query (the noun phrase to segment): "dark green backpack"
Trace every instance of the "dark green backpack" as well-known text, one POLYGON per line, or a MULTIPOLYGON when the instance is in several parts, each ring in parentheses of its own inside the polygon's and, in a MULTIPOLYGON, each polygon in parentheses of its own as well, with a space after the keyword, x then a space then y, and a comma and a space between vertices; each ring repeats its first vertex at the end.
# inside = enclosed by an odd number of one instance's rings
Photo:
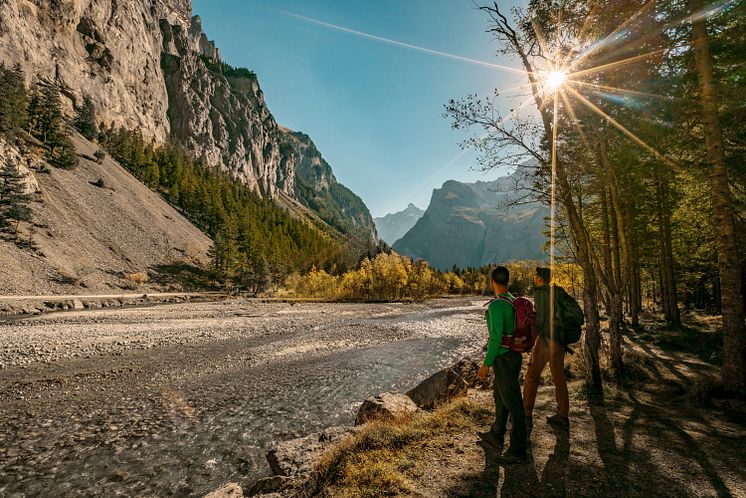
POLYGON ((580 340, 582 329, 584 322, 584 313, 576 300, 561 288, 557 288, 559 291, 556 296, 556 306, 555 319, 557 322, 557 327, 560 344, 567 345, 576 343, 580 340))

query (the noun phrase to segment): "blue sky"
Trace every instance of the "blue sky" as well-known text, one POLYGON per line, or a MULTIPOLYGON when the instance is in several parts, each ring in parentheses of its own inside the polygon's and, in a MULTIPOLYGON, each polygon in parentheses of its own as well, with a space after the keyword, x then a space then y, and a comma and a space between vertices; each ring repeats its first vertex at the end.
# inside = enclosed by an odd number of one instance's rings
POLYGON ((312 0, 278 0, 273 2, 252 0, 193 0, 193 13, 201 16, 208 37, 215 40, 225 61, 234 66, 244 66, 256 72, 271 112, 280 124, 309 134, 340 180, 362 198, 375 217, 405 208, 410 201, 426 209, 432 190, 448 179, 468 181, 492 179, 505 172, 478 172, 472 153, 461 153, 458 143, 467 135, 451 129, 449 120, 441 116, 446 101, 473 93, 488 95, 495 88, 511 88, 524 81, 520 75, 408 49, 333 29, 296 16, 301 16, 394 40, 468 58, 517 67, 515 62, 496 55, 497 45, 486 32, 486 19, 469 0, 312 0))

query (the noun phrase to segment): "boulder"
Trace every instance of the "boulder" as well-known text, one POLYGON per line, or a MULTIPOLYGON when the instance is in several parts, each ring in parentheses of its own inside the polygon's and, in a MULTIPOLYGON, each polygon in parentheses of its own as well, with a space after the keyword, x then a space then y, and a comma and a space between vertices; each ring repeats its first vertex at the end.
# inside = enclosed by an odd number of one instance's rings
POLYGON ((383 393, 366 399, 359 408, 354 425, 360 425, 372 420, 379 419, 393 418, 404 415, 416 413, 418 407, 407 394, 400 393, 383 393))
POLYGON ((248 496, 253 496, 260 495, 265 496, 270 493, 277 491, 282 488, 282 486, 288 482, 293 480, 293 478, 282 475, 275 475, 273 476, 267 477, 260 479, 252 485, 248 492, 248 496))
POLYGON ((274 474, 279 476, 296 477, 310 474, 315 463, 324 451, 347 436, 357 432, 355 428, 349 427, 332 427, 320 432, 300 438, 290 440, 275 444, 267 453, 267 459, 274 474))
POLYGON ((465 358, 451 366, 443 369, 435 373, 407 392, 408 397, 421 409, 433 409, 438 405, 449 401, 457 397, 465 395, 468 389, 483 384, 477 375, 479 364, 470 358, 465 358))
POLYGON ((205 495, 204 498, 243 498, 244 496, 243 491, 240 485, 236 483, 227 483, 219 488, 205 495))

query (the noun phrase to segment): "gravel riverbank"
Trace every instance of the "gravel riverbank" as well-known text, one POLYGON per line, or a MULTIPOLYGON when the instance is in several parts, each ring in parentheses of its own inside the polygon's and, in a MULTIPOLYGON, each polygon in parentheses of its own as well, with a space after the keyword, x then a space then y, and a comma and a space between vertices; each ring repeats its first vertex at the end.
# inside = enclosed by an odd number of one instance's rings
POLYGON ((246 486, 270 472, 263 454, 273 441, 296 437, 330 426, 351 423, 359 403, 368 396, 390 390, 406 390, 437 369, 482 346, 485 336, 480 299, 444 299, 422 304, 391 304, 265 303, 239 300, 205 303, 183 303, 144 308, 70 311, 7 321, 0 326, 0 453, 0 496, 121 496, 144 495, 198 496, 229 480, 246 486))

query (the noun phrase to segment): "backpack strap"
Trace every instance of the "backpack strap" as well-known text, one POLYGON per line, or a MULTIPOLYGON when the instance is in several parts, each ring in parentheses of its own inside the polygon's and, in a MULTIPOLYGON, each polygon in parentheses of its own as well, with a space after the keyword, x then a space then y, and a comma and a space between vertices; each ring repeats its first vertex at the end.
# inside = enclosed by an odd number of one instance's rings
MULTIPOLYGON (((497 300, 505 302, 510 305, 514 312, 514 323, 517 327, 517 315, 515 305, 513 301, 507 297, 501 295, 492 300, 494 301, 497 300)), ((512 334, 505 334, 501 345, 507 347, 511 347, 514 335, 512 334)))

